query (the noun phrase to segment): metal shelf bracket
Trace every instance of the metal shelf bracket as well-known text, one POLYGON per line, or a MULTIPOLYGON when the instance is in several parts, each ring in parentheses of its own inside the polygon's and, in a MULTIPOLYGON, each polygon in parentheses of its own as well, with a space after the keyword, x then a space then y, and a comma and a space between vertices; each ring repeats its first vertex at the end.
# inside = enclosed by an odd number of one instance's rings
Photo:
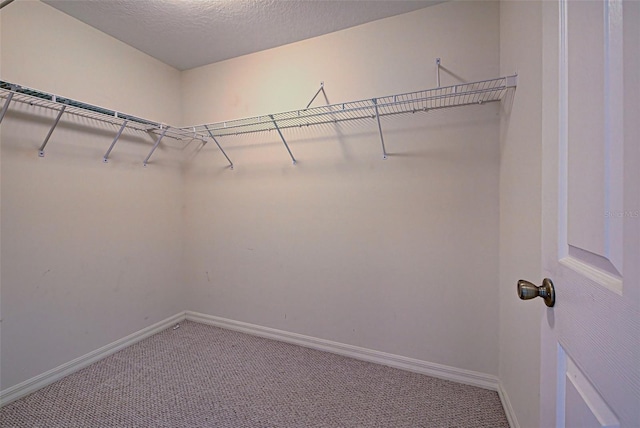
POLYGON ((378 101, 375 97, 372 100, 374 106, 376 119, 377 119, 378 128, 380 136, 381 143, 382 145, 383 159, 387 159, 387 155, 384 142, 383 133, 382 131, 380 119, 378 107, 378 101))
POLYGON ((162 132, 158 137, 154 145, 148 155, 145 159, 143 163, 144 166, 146 167, 149 160, 152 155, 158 146, 160 142, 165 135, 169 128, 168 126, 163 128, 162 132))
POLYGON ((273 115, 269 115, 273 123, 285 146, 292 160, 294 166, 297 162, 292 153, 282 133, 275 120, 273 115))
POLYGON ((108 164, 108 158, 116 143, 122 134, 128 122, 126 119, 122 124, 118 132, 106 153, 105 154, 103 158, 103 162, 108 164))
POLYGON ((233 163, 222 148, 221 146, 213 134, 209 129, 207 125, 204 125, 205 129, 206 129, 210 136, 218 147, 229 163, 230 165, 230 169, 233 169, 234 167, 233 163))
POLYGON ((43 157, 46 155, 45 154, 44 150, 53 132, 57 126, 67 106, 63 105, 58 114, 44 141, 40 148, 39 149, 38 153, 39 157, 43 157))
POLYGON ((5 0, 0 3, 0 9, 1 9, 13 2, 15 0, 5 0))
POLYGON ((304 110, 307 110, 319 94, 321 91, 326 97, 326 93, 324 91, 324 82, 320 82, 320 87, 312 98, 307 105, 304 110))
POLYGON ((440 74, 441 58, 436 58, 435 63, 436 61, 436 77, 437 87, 439 88, 441 87, 440 80, 440 74))
POLYGON ((0 113, 0 123, 1 123, 8 109, 9 105, 10 104, 14 94, 13 92, 10 92, 0 113))

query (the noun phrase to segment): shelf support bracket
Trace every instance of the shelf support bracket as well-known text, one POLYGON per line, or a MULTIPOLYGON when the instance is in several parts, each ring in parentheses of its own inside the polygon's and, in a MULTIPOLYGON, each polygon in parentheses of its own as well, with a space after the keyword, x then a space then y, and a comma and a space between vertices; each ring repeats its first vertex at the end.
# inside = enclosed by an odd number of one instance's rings
POLYGON ((149 160, 152 155, 156 149, 169 128, 168 126, 164 128, 162 132, 158 137, 154 145, 148 155, 145 159, 143 163, 144 166, 146 167, 149 160))
POLYGON ((231 169, 235 168, 232 162, 215 137, 206 124, 205 128, 209 134, 209 135, 213 140, 218 147, 229 163, 230 165, 230 169, 231 169))
POLYGON ((273 116, 274 115, 269 115, 273 123, 285 146, 291 158, 294 165, 296 164, 296 160, 293 155, 284 137, 273 116))
POLYGON ((506 76, 505 79, 505 85, 507 88, 516 87, 517 85, 518 75, 516 74, 517 75, 506 76))
POLYGON ((5 7, 14 1, 15 0, 5 0, 0 3, 0 9, 4 8, 5 7))
POLYGON ((38 153, 39 157, 43 157, 46 155, 45 154, 44 150, 53 132, 57 126, 66 108, 66 105, 63 105, 58 114, 43 143, 39 149, 38 153))
POLYGON ((0 113, 0 123, 1 123, 6 113, 14 95, 14 93, 12 92, 10 92, 0 113))
POLYGON ((436 58, 435 63, 436 61, 436 76, 437 88, 439 88, 441 87, 440 80, 440 72, 441 62, 441 58, 436 58))
MULTIPOLYGON (((320 87, 312 98, 307 105, 304 110, 307 110, 319 94, 321 92, 325 93, 324 92, 324 82, 320 82, 320 87)), ((326 93, 325 94, 326 96, 326 93)))
POLYGON ((118 132, 106 153, 105 154, 103 158, 103 163, 108 163, 108 158, 116 143, 122 134, 129 120, 125 120, 122 124, 118 132))
POLYGON ((378 107, 377 99, 373 98, 372 101, 373 102, 376 116, 381 143, 382 145, 383 159, 387 159, 387 155, 384 142, 383 134, 381 126, 380 118, 379 114, 378 107))

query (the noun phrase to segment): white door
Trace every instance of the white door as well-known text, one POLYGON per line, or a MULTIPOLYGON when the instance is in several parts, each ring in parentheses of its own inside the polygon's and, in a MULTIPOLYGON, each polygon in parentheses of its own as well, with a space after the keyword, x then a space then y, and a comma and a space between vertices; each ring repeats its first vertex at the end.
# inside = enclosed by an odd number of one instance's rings
MULTIPOLYGON (((554 308, 546 308, 542 321, 541 388, 541 427, 640 427, 640 131, 640 1, 561 1, 543 3, 543 204, 543 276, 551 279, 555 286, 556 300, 554 308)), ((540 298, 528 304, 545 304, 540 298)))

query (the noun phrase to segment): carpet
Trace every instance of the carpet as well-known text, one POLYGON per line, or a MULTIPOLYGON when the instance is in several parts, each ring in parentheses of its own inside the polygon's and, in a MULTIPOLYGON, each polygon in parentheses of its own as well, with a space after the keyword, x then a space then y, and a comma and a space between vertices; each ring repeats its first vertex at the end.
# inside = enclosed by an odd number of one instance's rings
POLYGON ((508 422, 496 392, 289 344, 192 322, 184 321, 177 330, 168 329, 139 342, 0 409, 0 427, 86 428, 95 427, 213 427, 220 428, 339 427, 469 427, 508 428, 508 422))

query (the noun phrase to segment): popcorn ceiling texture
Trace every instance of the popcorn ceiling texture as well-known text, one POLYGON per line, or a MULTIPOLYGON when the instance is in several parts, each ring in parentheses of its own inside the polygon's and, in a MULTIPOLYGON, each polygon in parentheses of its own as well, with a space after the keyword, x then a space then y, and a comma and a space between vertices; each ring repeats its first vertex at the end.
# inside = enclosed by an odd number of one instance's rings
POLYGON ((184 322, 178 330, 169 329, 129 347, 7 406, 0 409, 0 427, 82 427, 214 427, 218 428, 295 427, 412 427, 464 427, 509 428, 497 392, 443 380, 354 359, 192 322, 184 322))
POLYGON ((48 4, 179 70, 184 70, 275 47, 336 31, 379 19, 412 11, 442 2, 443 0, 375 1, 370 0, 352 1, 335 0, 319 1, 245 0, 113 0, 107 1, 43 0, 48 4))

